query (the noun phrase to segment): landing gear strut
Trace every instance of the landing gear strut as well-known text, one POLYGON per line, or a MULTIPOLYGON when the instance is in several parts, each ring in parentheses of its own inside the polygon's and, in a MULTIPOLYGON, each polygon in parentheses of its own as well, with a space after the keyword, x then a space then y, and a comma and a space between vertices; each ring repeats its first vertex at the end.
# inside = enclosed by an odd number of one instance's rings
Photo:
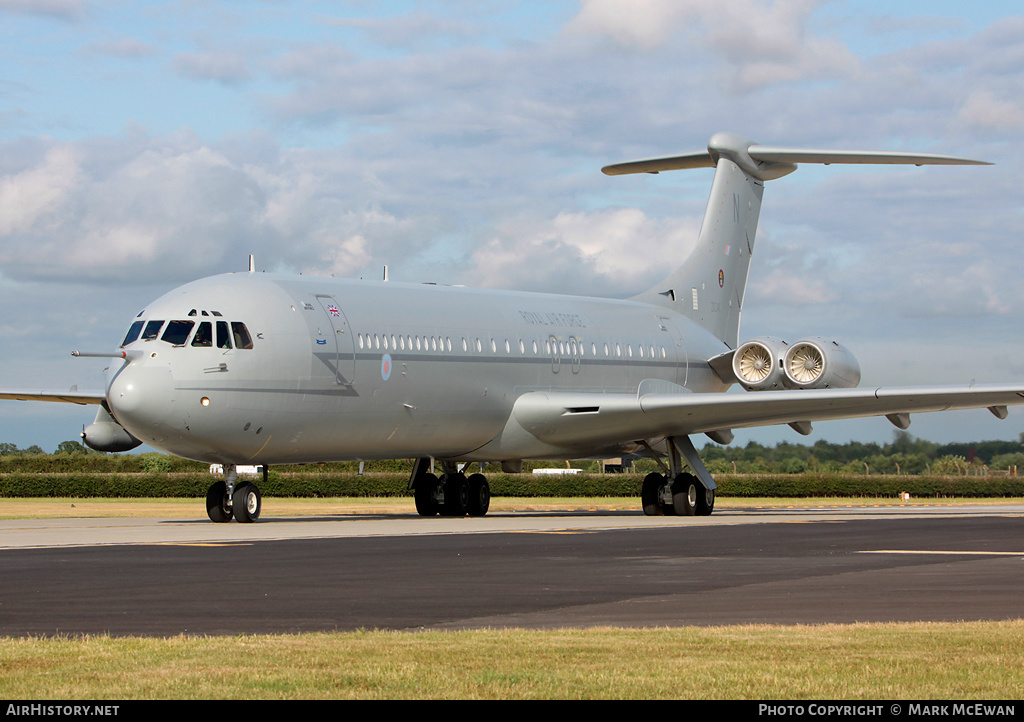
MULTIPOLYGON (((230 522, 233 516, 238 523, 251 523, 257 521, 260 515, 262 506, 260 490, 255 484, 248 481, 237 483, 237 471, 234 464, 224 464, 224 480, 213 483, 207 492, 206 503, 208 515, 212 522, 223 523, 230 522)), ((268 467, 263 465, 263 478, 265 483, 268 475, 268 467)))
POLYGON ((653 473, 644 478, 641 493, 642 504, 645 515, 652 516, 662 515, 705 516, 713 513, 716 485, 704 466, 688 437, 670 437, 667 441, 669 448, 669 463, 668 474, 653 473), (694 473, 683 473, 681 469, 683 455, 694 473))
POLYGON ((489 509, 490 497, 489 483, 483 474, 473 474, 467 478, 453 462, 444 462, 445 473, 439 478, 429 471, 430 465, 430 458, 422 458, 416 460, 410 480, 410 487, 413 488, 417 512, 422 516, 484 516, 489 509))

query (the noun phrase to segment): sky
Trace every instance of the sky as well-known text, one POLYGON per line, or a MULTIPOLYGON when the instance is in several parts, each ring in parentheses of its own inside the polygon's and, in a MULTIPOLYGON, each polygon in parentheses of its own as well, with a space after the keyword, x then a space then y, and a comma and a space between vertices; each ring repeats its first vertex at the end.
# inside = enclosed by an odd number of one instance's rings
MULTIPOLYGON (((412 1, 0 0, 0 388, 101 388, 103 360, 70 357, 71 350, 113 351, 134 316, 154 298, 192 279, 246 268, 253 253, 259 270, 367 278, 413 281, 625 298, 649 288, 682 260, 696 236, 713 176, 710 170, 609 178, 599 172, 606 163, 700 151, 715 132, 730 131, 769 145, 949 153, 995 162, 985 167, 805 167, 767 185, 741 324, 741 340, 758 336, 835 338, 858 356, 864 386, 1006 382, 1024 380, 1024 262, 1018 247, 1024 235, 1024 42, 1024 18, 1010 2, 751 0, 412 1)), ((94 410, 74 405, 0 401, 0 441, 52 450, 93 420, 94 410)), ((915 415, 909 433, 937 442, 1017 438, 1024 432, 1024 409, 1001 421, 981 411, 915 415)), ((785 428, 737 431, 736 442, 891 441, 894 428, 884 419, 818 423, 809 438, 785 428)))

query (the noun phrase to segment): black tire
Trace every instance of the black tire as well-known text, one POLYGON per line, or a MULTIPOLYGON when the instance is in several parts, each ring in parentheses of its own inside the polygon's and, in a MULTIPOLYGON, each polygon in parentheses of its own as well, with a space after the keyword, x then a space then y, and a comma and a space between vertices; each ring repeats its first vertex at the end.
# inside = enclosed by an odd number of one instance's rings
POLYGON ((435 500, 435 495, 439 482, 438 477, 430 473, 426 473, 419 476, 416 481, 414 489, 415 504, 418 513, 422 516, 435 516, 439 511, 438 505, 435 500))
POLYGON ((715 497, 715 490, 707 488, 702 485, 698 489, 698 497, 696 511, 696 515, 701 516, 707 516, 711 515, 714 509, 715 497))
POLYGON ((447 516, 467 516, 471 495, 469 482, 464 474, 457 473, 450 475, 446 475, 444 481, 444 493, 445 501, 443 514, 447 516))
POLYGON ((658 473, 650 473, 644 479, 642 485, 642 492, 641 497, 643 510, 646 516, 659 516, 665 514, 661 502, 661 490, 665 482, 665 477, 658 473))
POLYGON ((226 485, 224 481, 218 481, 211 485, 208 490, 206 500, 206 505, 209 518, 216 523, 224 523, 229 522, 232 518, 232 507, 229 503, 226 491, 226 485))
POLYGON ((676 478, 672 486, 673 496, 673 505, 677 516, 695 516, 699 493, 703 488, 694 475, 687 473, 681 473, 676 478))
POLYGON ((243 482, 235 487, 232 497, 233 514, 238 523, 251 523, 257 521, 261 512, 261 496, 257 486, 250 482, 243 482))
POLYGON ((490 491, 489 484, 486 478, 483 474, 473 474, 468 479, 470 493, 468 509, 469 516, 483 516, 487 514, 489 508, 490 498, 490 491))

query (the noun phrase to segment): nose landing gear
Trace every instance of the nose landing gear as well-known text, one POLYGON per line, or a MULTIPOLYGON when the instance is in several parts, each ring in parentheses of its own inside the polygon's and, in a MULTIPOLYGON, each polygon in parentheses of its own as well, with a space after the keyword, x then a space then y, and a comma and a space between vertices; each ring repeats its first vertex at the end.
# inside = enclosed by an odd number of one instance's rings
MULTIPOLYGON (((224 464, 224 480, 213 483, 207 492, 206 505, 209 518, 216 523, 230 522, 232 518, 241 523, 251 523, 257 521, 261 513, 262 505, 261 494, 256 484, 248 481, 237 483, 237 470, 235 464, 224 464)), ((269 467, 263 465, 263 479, 266 483, 269 467)))

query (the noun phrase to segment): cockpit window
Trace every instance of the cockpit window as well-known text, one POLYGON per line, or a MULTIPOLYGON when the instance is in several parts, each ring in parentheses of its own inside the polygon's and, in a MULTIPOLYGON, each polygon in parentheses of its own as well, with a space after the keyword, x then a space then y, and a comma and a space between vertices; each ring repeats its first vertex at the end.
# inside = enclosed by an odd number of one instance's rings
POLYGON ((223 349, 232 349, 228 325, 227 321, 216 321, 217 339, 217 347, 223 349))
POLYGON ((252 340, 244 323, 240 322, 231 322, 235 347, 239 349, 252 349, 253 345, 252 340))
POLYGON ((142 340, 151 340, 158 337, 160 330, 164 323, 162 320, 154 320, 147 323, 142 334, 142 340))
POLYGON ((194 321, 184 320, 173 320, 169 322, 161 340, 176 346, 180 346, 184 345, 194 325, 194 321))
POLYGON ((191 344, 194 347, 212 347, 213 343, 213 337, 212 326, 210 322, 206 321, 200 323, 191 344))
POLYGON ((141 332, 144 322, 140 320, 132 323, 121 345, 122 348, 137 340, 141 332))

